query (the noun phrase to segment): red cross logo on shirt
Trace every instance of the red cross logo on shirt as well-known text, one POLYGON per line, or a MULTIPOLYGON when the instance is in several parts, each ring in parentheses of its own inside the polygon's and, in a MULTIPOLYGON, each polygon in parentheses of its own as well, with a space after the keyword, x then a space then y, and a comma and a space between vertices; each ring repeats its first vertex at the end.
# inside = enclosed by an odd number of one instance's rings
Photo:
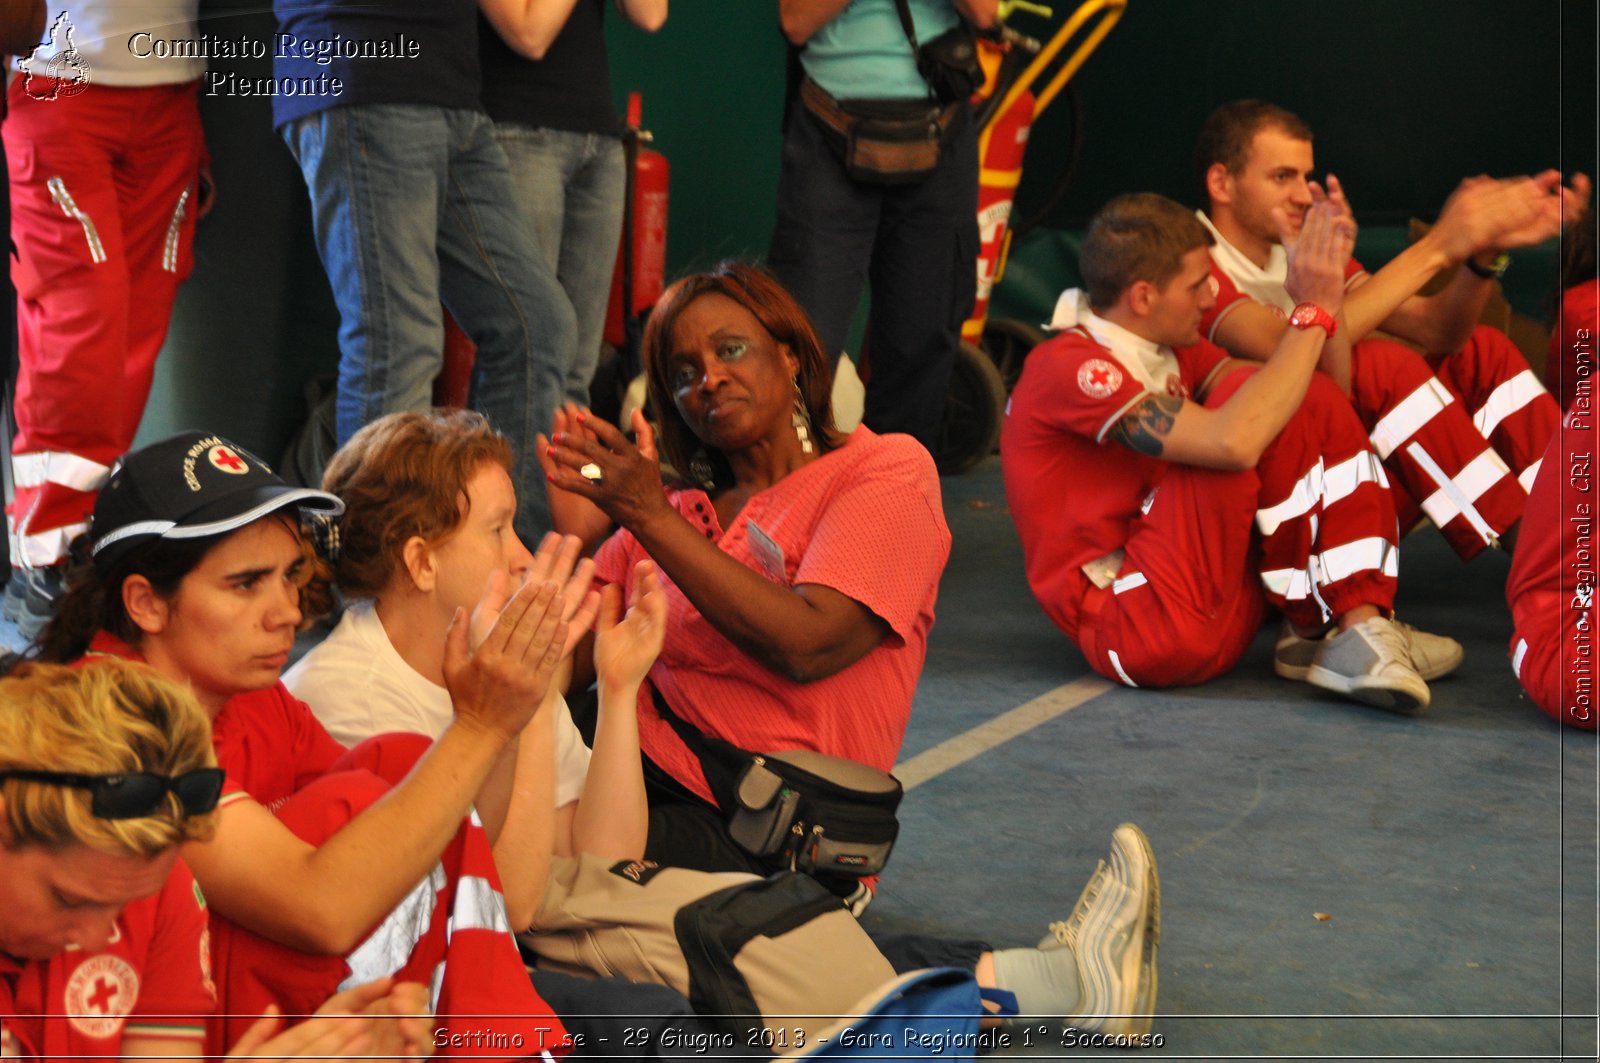
POLYGON ((1113 395, 1123 384, 1123 375, 1121 369, 1111 362, 1101 358, 1092 358, 1082 363, 1077 373, 1077 382, 1081 391, 1090 398, 1103 399, 1113 395))
POLYGON ((78 1033, 91 1038, 112 1038, 119 1035, 125 1018, 138 998, 140 985, 139 975, 124 957, 113 952, 104 952, 76 962, 64 989, 65 1014, 70 1024, 78 1033))
POLYGON ((245 474, 248 470, 248 465, 235 451, 224 445, 218 445, 211 448, 208 454, 208 458, 211 464, 222 471, 232 474, 245 474))
POLYGON ((91 1008, 104 1014, 110 1011, 109 1005, 116 997, 119 991, 119 987, 102 977, 96 979, 94 992, 87 998, 87 1003, 91 1008))

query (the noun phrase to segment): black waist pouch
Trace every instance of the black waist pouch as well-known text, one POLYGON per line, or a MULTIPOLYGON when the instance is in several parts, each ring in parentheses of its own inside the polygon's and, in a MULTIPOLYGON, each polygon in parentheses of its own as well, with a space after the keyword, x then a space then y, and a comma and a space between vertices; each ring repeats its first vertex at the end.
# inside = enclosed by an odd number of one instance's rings
POLYGON ((901 784, 892 775, 856 762, 806 750, 755 755, 737 780, 728 829, 733 840, 754 856, 776 856, 792 868, 806 873, 863 877, 877 874, 886 866, 898 833, 897 809, 903 795, 901 784))
POLYGON ((939 102, 947 104, 966 100, 984 85, 985 75, 978 57, 976 36, 971 26, 963 22, 916 48, 917 69, 939 102))
POLYGON ((805 750, 752 753, 719 738, 708 736, 673 712, 652 688, 654 706, 700 762, 719 809, 727 820, 729 836, 752 856, 764 858, 772 869, 783 867, 813 875, 863 878, 883 871, 898 834, 897 811, 904 789, 893 775, 853 760, 805 750))

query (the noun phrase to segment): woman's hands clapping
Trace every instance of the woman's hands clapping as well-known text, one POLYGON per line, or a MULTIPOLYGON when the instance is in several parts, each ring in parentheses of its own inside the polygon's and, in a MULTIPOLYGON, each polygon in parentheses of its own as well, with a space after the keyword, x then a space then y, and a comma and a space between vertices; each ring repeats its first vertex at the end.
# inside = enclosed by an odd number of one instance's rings
POLYGON ((552 516, 559 530, 573 532, 589 543, 591 532, 597 537, 613 522, 629 527, 653 515, 671 511, 664 494, 654 434, 642 412, 635 410, 630 421, 638 442, 630 442, 621 430, 588 411, 569 405, 557 414, 552 437, 538 436, 538 454, 549 485, 552 516))
MULTIPOLYGON (((528 581, 497 610, 492 625, 476 646, 469 646, 468 627, 472 625, 459 609, 446 636, 443 672, 458 722, 498 732, 507 741, 517 736, 532 717, 548 689, 567 644, 567 622, 562 618, 566 605, 557 583, 528 581)), ((475 614, 486 610, 482 602, 475 614)))

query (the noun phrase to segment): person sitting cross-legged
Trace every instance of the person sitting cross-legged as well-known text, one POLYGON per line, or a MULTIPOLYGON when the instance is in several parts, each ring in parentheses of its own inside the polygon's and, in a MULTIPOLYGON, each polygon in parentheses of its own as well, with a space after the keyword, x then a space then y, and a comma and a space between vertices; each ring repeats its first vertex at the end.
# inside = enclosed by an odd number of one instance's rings
POLYGON ((1342 269, 1353 243, 1354 230, 1331 204, 1313 208, 1289 246, 1288 286, 1300 303, 1267 363, 1252 370, 1199 338, 1200 319, 1215 300, 1208 250, 1213 238, 1192 212, 1158 195, 1119 196, 1093 217, 1079 257, 1089 293, 1063 297, 1073 325, 1031 353, 1010 405, 1000 441, 1005 485, 1023 547, 1029 584, 1048 615, 1080 646, 1094 671, 1132 687, 1201 683, 1232 669, 1256 633, 1268 603, 1282 610, 1308 651, 1300 666, 1312 684, 1401 713, 1419 711, 1431 701, 1427 680, 1460 659, 1458 644, 1402 628, 1390 616, 1397 574, 1396 520, 1383 469, 1348 401, 1317 367, 1344 297, 1342 269))
MULTIPOLYGON (((1538 244, 1557 235, 1562 219, 1588 197, 1590 181, 1579 173, 1567 187, 1555 170, 1505 179, 1469 178, 1447 199, 1430 231, 1371 274, 1352 256, 1342 263, 1346 291, 1337 333, 1330 337, 1321 367, 1345 390, 1389 476, 1401 525, 1409 530, 1426 514, 1460 558, 1469 559, 1490 546, 1511 550, 1544 447, 1561 412, 1507 335, 1477 322, 1512 249, 1538 244), (1423 294, 1426 284, 1453 271, 1437 292, 1423 294), (1376 333, 1380 329, 1426 353, 1421 354, 1376 333)), ((1324 199, 1355 224, 1344 186, 1332 173, 1313 181, 1313 133, 1301 117, 1262 100, 1235 100, 1216 109, 1201 128, 1195 156, 1207 208, 1198 215, 1216 240, 1209 250, 1220 295, 1202 320, 1202 334, 1237 357, 1261 361, 1276 349, 1296 300, 1284 287, 1285 258, 1274 210, 1284 211, 1291 234, 1310 205, 1324 199)))

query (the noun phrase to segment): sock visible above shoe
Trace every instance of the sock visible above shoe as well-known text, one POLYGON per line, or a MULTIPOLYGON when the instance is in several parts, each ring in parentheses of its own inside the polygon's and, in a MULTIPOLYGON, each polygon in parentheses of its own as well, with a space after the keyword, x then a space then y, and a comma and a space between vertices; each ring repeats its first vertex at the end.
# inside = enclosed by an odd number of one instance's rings
POLYGON ((1001 987, 1016 992, 1022 1014, 1059 1014, 1066 1027, 1134 1039, 1129 1045, 1136 1048, 1151 1029, 1156 989, 1156 958, 1160 929, 1159 880, 1148 840, 1135 824, 1121 824, 1114 833, 1109 862, 1102 860, 1067 919, 1053 924, 1037 950, 1007 950, 994 953, 997 979, 1001 987), (1028 987, 1007 982, 1011 972, 1042 962, 1049 964, 1049 979, 1035 977, 1028 987), (1073 985, 1075 999, 1062 995, 1049 1002, 1038 993, 1046 984, 1057 989, 1073 985), (1031 953, 1022 965, 1014 962, 1024 959, 1016 953, 1031 953))

